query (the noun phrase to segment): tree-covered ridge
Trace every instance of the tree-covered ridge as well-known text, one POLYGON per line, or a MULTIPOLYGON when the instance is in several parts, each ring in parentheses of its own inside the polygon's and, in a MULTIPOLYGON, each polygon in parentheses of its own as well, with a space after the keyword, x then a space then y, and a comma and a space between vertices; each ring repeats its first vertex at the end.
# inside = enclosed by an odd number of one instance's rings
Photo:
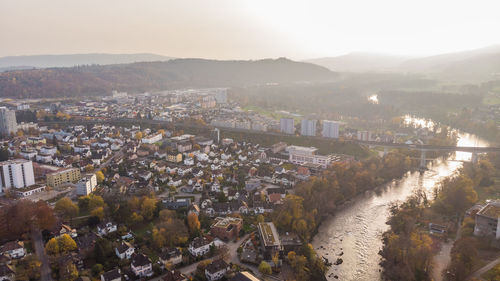
POLYGON ((160 90, 193 87, 222 87, 256 85, 272 83, 287 83, 319 81, 327 81, 335 79, 337 74, 319 66, 307 63, 296 62, 283 58, 274 60, 270 59, 254 61, 222 61, 198 59, 179 59, 162 62, 140 62, 131 64, 78 66, 69 68, 53 68, 13 71, 0 73, 0 93, 2 97, 31 98, 41 98, 104 94, 109 94, 113 90, 127 91, 132 92, 160 90))

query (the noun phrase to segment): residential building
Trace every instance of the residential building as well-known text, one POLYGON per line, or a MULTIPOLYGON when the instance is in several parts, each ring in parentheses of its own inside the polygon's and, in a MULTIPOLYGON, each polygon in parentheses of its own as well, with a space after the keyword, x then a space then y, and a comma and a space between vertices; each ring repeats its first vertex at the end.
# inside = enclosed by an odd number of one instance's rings
POLYGON ((141 277, 149 277, 153 275, 152 265, 151 261, 148 257, 143 254, 136 254, 132 257, 131 266, 132 271, 136 276, 141 277))
POLYGON ((188 248, 188 250, 192 256, 202 256, 210 251, 210 246, 214 245, 213 241, 210 241, 208 238, 204 237, 196 237, 190 244, 188 248))
POLYGON ((7 254, 12 258, 16 259, 24 257, 26 255, 26 251, 24 247, 24 243, 23 242, 15 241, 10 241, 0 247, 0 254, 7 254))
POLYGON ((45 187, 47 186, 43 185, 36 184, 31 186, 22 188, 17 188, 15 189, 15 193, 20 197, 26 197, 36 193, 38 193, 43 191, 47 188, 45 187))
POLYGON ((55 172, 46 175, 47 185, 52 187, 56 187, 66 183, 69 183, 79 181, 81 178, 80 170, 76 168, 62 168, 55 172))
POLYGON ((282 251, 282 247, 280 239, 277 231, 275 225, 271 222, 263 222, 258 224, 258 230, 261 242, 262 250, 264 254, 264 260, 271 260, 274 255, 282 251))
POLYGON ((25 188, 35 184, 34 174, 32 161, 24 159, 16 159, 12 160, 0 162, 0 194, 13 187, 18 188, 25 188))
POLYGON ((330 155, 326 156, 322 155, 316 155, 317 148, 313 147, 291 146, 287 146, 287 150, 289 153, 289 161, 295 164, 302 165, 307 163, 312 164, 319 164, 322 168, 326 168, 332 161, 332 156, 330 155))
POLYGON ((311 120, 303 119, 301 122, 301 135, 304 136, 316 136, 316 128, 317 120, 311 120))
POLYGON ((339 136, 339 122, 335 121, 327 120, 323 120, 323 125, 322 136, 328 138, 338 138, 339 136))
POLYGON ((295 133, 294 120, 295 119, 289 118, 281 118, 280 121, 280 132, 282 133, 289 134, 293 134, 295 133))
POLYGON ((0 135, 7 136, 11 134, 13 134, 17 132, 17 124, 16 120, 15 111, 9 109, 5 107, 0 107, 0 135))
POLYGON ((152 135, 142 138, 142 143, 151 144, 153 144, 162 140, 162 136, 163 137, 161 133, 157 133, 157 134, 152 135))
POLYGON ((49 155, 53 156, 54 155, 57 153, 57 147, 53 146, 42 146, 40 149, 40 154, 49 155))
POLYGON ((182 161, 182 154, 180 153, 168 153, 167 156, 167 161, 175 163, 178 163, 182 161))
POLYGON ((97 185, 97 180, 95 172, 90 174, 87 174, 83 176, 77 184, 76 186, 77 188, 77 195, 81 195, 85 196, 95 191, 95 189, 97 185))
POLYGON ((496 239, 500 239, 500 219, 499 221, 500 213, 500 201, 494 201, 489 203, 482 208, 476 213, 475 220, 474 235, 481 236, 492 236, 496 238, 496 239))
POLYGON ((228 264, 222 259, 219 259, 214 261, 207 266, 205 270, 205 274, 208 281, 213 281, 222 279, 226 273, 230 268, 228 264))
POLYGON ((117 231, 117 226, 115 223, 108 221, 104 221, 97 225, 97 230, 98 234, 103 236, 117 231))
POLYGON ((130 243, 126 242, 122 242, 119 246, 115 248, 115 254, 121 259, 130 259, 133 254, 134 254, 135 250, 135 249, 130 243))
POLYGON ((122 280, 121 276, 120 269, 117 268, 101 274, 101 281, 120 281, 122 280))
POLYGON ((243 220, 241 218, 233 217, 227 217, 223 218, 221 217, 217 217, 211 227, 211 234, 222 240, 229 241, 237 238, 242 227, 243 220))
POLYGON ((358 131, 357 134, 357 139, 363 141, 370 141, 371 139, 371 132, 369 131, 358 131))
POLYGON ((181 251, 177 248, 173 247, 175 248, 168 248, 161 252, 160 256, 159 257, 160 262, 165 266, 169 264, 172 265, 176 265, 182 263, 182 255, 181 251))

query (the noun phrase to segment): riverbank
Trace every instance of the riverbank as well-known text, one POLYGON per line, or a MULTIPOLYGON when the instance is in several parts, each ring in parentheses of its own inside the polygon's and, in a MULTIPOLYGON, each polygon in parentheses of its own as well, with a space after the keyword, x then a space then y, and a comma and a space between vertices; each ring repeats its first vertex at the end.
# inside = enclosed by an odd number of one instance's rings
MULTIPOLYGON (((382 235, 388 228, 387 221, 390 215, 390 207, 395 201, 403 202, 417 190, 422 190, 431 196, 435 186, 444 178, 454 173, 463 165, 461 161, 470 161, 470 153, 457 152, 456 155, 429 163, 428 170, 422 173, 416 172, 407 172, 401 179, 392 181, 386 184, 377 186, 370 192, 365 192, 357 196, 347 204, 337 209, 335 215, 327 217, 319 227, 316 236, 312 239, 312 243, 318 254, 329 258, 336 257, 342 252, 343 264, 336 266, 332 266, 327 274, 329 280, 335 280, 334 275, 338 276, 339 280, 380 280, 381 276, 380 257, 379 252, 382 248, 382 235)), ((457 145, 462 146, 476 145, 481 146, 489 145, 474 135, 460 133, 457 145)))

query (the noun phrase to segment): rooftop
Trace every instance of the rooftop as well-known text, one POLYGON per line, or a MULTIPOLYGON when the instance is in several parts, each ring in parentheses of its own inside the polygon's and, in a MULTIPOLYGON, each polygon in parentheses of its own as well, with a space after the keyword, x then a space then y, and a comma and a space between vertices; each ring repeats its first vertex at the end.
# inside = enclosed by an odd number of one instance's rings
POLYGON ((266 247, 271 246, 279 246, 280 244, 279 237, 276 229, 273 223, 271 222, 262 222, 264 223, 259 223, 258 228, 259 228, 259 232, 266 247))
POLYGON ((492 202, 490 203, 489 203, 478 212, 478 214, 488 217, 497 219, 498 218, 500 217, 500 202, 492 202))
POLYGON ((212 227, 225 228, 232 224, 237 224, 242 223, 242 218, 230 217, 221 218, 223 217, 218 217, 215 219, 215 223, 212 226, 212 227))

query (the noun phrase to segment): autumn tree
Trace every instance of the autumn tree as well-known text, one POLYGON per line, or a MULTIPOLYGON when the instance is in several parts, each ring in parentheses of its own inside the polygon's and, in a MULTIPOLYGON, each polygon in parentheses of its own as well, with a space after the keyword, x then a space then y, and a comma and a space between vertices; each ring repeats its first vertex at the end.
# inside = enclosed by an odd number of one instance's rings
POLYGON ((59 245, 59 251, 64 252, 69 252, 73 251, 77 249, 77 245, 73 238, 71 237, 67 234, 64 234, 57 238, 57 241, 59 245))
POLYGON ((132 225, 136 225, 143 222, 144 219, 142 215, 138 214, 137 212, 133 212, 130 218, 130 220, 132 224, 132 225))
POLYGON ((102 171, 97 171, 96 174, 97 181, 98 183, 102 183, 104 181, 105 177, 102 171))
POLYGON ((59 244, 56 238, 52 238, 46 243, 45 247, 45 251, 49 254, 55 255, 59 253, 60 252, 59 248, 59 244))
POLYGON ((28 255, 23 259, 19 261, 17 266, 16 267, 16 280, 39 280, 40 278, 41 267, 41 263, 36 256, 37 255, 28 255))
POLYGON ((143 137, 143 133, 139 131, 139 133, 138 131, 135 135, 135 139, 137 140, 141 140, 143 137))
POLYGON ((477 194, 473 187, 474 187, 473 183, 471 179, 464 175, 460 175, 456 177, 449 177, 442 181, 436 192, 438 195, 435 204, 438 209, 445 213, 450 214, 457 214, 462 213, 471 206, 478 200, 477 194))
POLYGON ((89 209, 92 210, 98 207, 104 207, 105 204, 103 199, 101 196, 92 194, 90 195, 89 196, 90 199, 89 204, 89 209))
POLYGON ((259 264, 258 268, 259 272, 263 274, 268 275, 272 274, 272 269, 270 265, 267 262, 263 261, 259 264))
POLYGON ((145 220, 149 221, 153 219, 154 213, 155 213, 157 200, 154 198, 145 197, 142 202, 141 207, 141 213, 145 220))
POLYGON ((56 202, 54 210, 59 214, 65 219, 71 219, 76 216, 77 216, 79 211, 79 207, 75 204, 68 197, 64 197, 62 198, 56 202))
POLYGON ((91 216, 98 217, 101 221, 104 217, 104 208, 102 207, 97 207, 93 209, 90 213, 91 216))
POLYGON ((191 213, 188 214, 187 219, 189 229, 190 233, 194 234, 199 232, 200 228, 200 222, 196 213, 191 212, 191 213))
POLYGON ((475 266, 479 261, 477 246, 477 240, 472 237, 463 237, 455 242, 451 251, 451 260, 450 264, 446 270, 451 273, 447 275, 449 281, 454 280, 458 281, 465 280, 471 274, 475 266))
POLYGON ((66 262, 66 263, 62 265, 59 269, 59 280, 66 281, 72 281, 78 278, 79 274, 77 269, 74 263, 72 262, 66 262))

